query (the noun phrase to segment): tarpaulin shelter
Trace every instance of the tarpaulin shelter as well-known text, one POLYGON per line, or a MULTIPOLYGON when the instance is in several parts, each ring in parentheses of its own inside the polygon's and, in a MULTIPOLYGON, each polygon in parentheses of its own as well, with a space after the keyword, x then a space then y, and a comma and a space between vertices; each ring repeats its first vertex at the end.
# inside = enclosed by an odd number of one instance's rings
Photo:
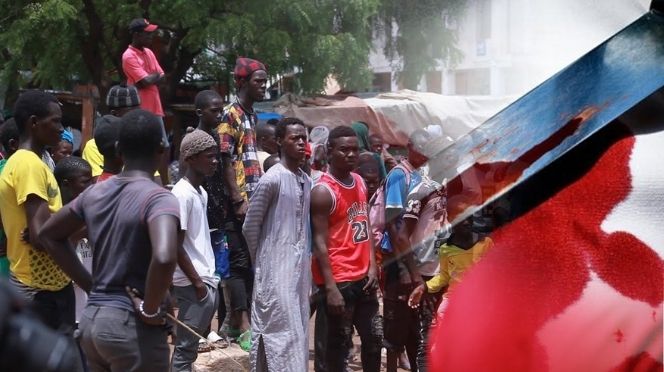
POLYGON ((307 125, 312 127, 321 125, 331 128, 341 125, 349 125, 353 122, 360 121, 367 123, 372 133, 380 133, 386 143, 402 146, 406 144, 408 135, 416 129, 422 129, 430 125, 440 125, 445 135, 455 140, 478 126, 513 101, 517 97, 469 96, 452 96, 403 90, 398 92, 380 94, 372 98, 363 99, 355 96, 329 96, 310 98, 304 98, 288 94, 279 99, 275 104, 275 111, 285 116, 294 116, 303 120, 307 125))

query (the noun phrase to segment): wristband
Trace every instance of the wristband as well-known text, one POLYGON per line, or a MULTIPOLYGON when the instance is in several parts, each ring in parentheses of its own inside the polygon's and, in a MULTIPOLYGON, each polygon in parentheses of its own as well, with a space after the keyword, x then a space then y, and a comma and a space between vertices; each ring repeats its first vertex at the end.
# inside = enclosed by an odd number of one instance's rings
POLYGON ((156 312, 153 314, 147 314, 144 310, 144 301, 141 301, 139 307, 140 314, 147 318, 151 318, 150 319, 158 317, 160 314, 160 308, 158 308, 156 312))

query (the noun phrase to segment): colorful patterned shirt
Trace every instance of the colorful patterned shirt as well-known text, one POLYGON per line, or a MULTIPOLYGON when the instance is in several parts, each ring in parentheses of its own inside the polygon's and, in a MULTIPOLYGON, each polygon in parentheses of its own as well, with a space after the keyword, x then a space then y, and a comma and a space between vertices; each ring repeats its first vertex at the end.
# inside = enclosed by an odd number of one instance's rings
POLYGON ((260 177, 262 173, 257 153, 255 130, 257 119, 256 114, 246 112, 238 102, 234 102, 227 106, 224 110, 221 123, 217 128, 220 138, 220 153, 225 154, 230 156, 236 172, 236 181, 242 196, 248 200, 257 186, 260 177))

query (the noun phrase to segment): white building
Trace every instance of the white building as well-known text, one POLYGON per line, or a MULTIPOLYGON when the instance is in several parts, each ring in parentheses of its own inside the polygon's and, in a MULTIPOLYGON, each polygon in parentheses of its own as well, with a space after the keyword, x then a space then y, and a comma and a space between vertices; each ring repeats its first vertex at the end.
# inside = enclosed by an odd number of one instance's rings
MULTIPOLYGON (((458 46, 464 57, 458 65, 449 68, 440 64, 422 78, 418 90, 447 94, 470 95, 520 95, 533 88, 636 19, 647 11, 650 0, 468 0, 465 11, 458 22, 447 22, 445 26, 458 32, 459 40, 458 46)), ((374 91, 394 91, 400 88, 396 81, 395 69, 399 60, 389 60, 382 53, 384 40, 376 39, 374 43, 374 50, 370 55, 370 65, 375 75, 374 91)))

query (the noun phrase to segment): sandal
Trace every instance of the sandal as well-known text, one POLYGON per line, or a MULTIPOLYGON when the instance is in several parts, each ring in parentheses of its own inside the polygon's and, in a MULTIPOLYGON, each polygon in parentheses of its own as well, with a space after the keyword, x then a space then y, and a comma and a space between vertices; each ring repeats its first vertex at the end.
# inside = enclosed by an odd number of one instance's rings
POLYGON ((198 349, 198 353, 203 353, 210 352, 213 348, 212 344, 202 339, 200 341, 199 339, 198 349))
POLYGON ((237 338, 237 341, 241 349, 245 351, 245 352, 249 352, 251 349, 251 330, 248 330, 243 333, 237 338))
POLYGON ((226 337, 222 335, 217 334, 216 332, 212 331, 207 337, 207 338, 209 342, 213 347, 221 349, 229 347, 230 343, 226 337))

